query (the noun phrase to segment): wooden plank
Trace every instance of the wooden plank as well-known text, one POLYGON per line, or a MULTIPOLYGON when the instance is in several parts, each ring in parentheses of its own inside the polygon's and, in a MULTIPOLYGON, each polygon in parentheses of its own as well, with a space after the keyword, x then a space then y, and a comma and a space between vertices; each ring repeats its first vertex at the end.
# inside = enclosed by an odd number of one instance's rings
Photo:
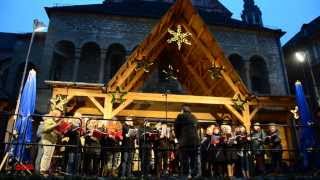
MULTIPOLYGON (((196 82, 194 83, 198 83, 200 86, 202 90, 203 93, 204 91, 204 95, 210 95, 210 92, 208 90, 209 88, 205 83, 202 78, 198 75, 198 73, 194 71, 194 68, 187 64, 185 59, 183 65, 187 67, 187 69, 192 75, 192 76, 196 82)), ((191 80, 192 82, 192 79, 188 79, 191 80)))
POLYGON ((103 113, 104 113, 104 108, 94 97, 90 96, 89 96, 88 97, 93 104, 103 113))
POLYGON ((295 101, 293 97, 261 97, 257 97, 257 100, 255 100, 247 103, 251 106, 252 105, 256 105, 262 107, 279 107, 290 108, 295 106, 295 101))
POLYGON ((103 115, 103 113, 99 110, 97 109, 99 108, 89 107, 81 107, 75 111, 81 113, 85 118, 85 115, 103 115))
MULTIPOLYGON (((202 104, 218 104, 216 105, 227 104, 232 105, 233 103, 231 98, 225 97, 218 97, 202 96, 184 95, 168 94, 167 97, 167 101, 169 102, 182 103, 202 104)), ((165 96, 162 95, 164 94, 150 93, 144 93, 130 92, 126 95, 126 99, 131 99, 137 101, 149 101, 162 102, 166 102, 165 96)))
POLYGON ((250 121, 251 121, 260 109, 260 107, 255 107, 254 109, 250 114, 250 121))
POLYGON ((113 118, 112 114, 113 106, 112 101, 111 103, 112 99, 111 97, 108 93, 105 97, 104 104, 104 111, 103 116, 104 114, 104 119, 111 119, 113 118))
MULTIPOLYGON (((166 111, 159 111, 141 110, 124 110, 120 112, 119 111, 118 116, 129 116, 147 118, 158 118, 165 119, 166 117, 166 111)), ((202 120, 215 120, 215 118, 209 113, 201 113, 193 112, 193 115, 195 115, 197 119, 202 120)), ((176 112, 171 111, 167 112, 167 118, 170 119, 175 119, 178 115, 181 112, 176 112)))
POLYGON ((112 111, 112 117, 117 115, 120 111, 124 110, 127 106, 131 104, 133 101, 132 99, 128 99, 130 100, 126 100, 120 105, 115 109, 112 111))
POLYGON ((197 15, 198 14, 193 14, 190 19, 188 23, 189 26, 191 26, 197 15))
POLYGON ((61 88, 54 88, 54 90, 55 94, 59 94, 63 95, 79 97, 80 96, 84 96, 101 97, 105 97, 105 94, 102 93, 102 90, 83 89, 77 88, 67 88, 69 89, 61 88))
POLYGON ((242 115, 231 106, 233 105, 228 104, 224 104, 225 107, 234 115, 242 122, 244 122, 242 115))
POLYGON ((71 102, 69 101, 74 98, 74 95, 71 95, 67 96, 67 98, 65 103, 71 102))
MULTIPOLYGON (((270 107, 277 107, 290 108, 296 105, 293 97, 287 96, 279 97, 258 97, 258 101, 253 101, 247 103, 251 106, 270 107)), ((189 102, 185 103, 190 103, 213 104, 232 104, 230 98, 219 97, 205 96, 180 95, 169 94, 171 97, 179 99, 177 100, 173 100, 179 102, 188 100, 190 98, 189 102), (199 98, 199 100, 196 99, 199 98)), ((53 87, 53 95, 61 94, 62 95, 66 95, 71 97, 90 96, 95 98, 100 97, 104 98, 106 95, 100 90, 87 89, 73 88, 63 88, 53 87)), ((162 101, 161 98, 162 94, 148 93, 134 93, 128 92, 137 97, 137 100, 158 101, 162 101)))

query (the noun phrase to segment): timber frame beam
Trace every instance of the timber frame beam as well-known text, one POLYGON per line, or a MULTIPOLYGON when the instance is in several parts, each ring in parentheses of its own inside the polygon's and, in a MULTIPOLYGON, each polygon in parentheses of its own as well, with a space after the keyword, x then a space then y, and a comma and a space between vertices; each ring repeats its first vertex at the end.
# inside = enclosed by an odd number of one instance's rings
MULTIPOLYGON (((231 114, 242 122, 246 127, 250 126, 251 121, 261 108, 266 107, 275 107, 289 109, 294 106, 294 97, 257 97, 257 99, 246 103, 243 111, 239 111, 234 108, 232 98, 228 97, 197 96, 191 95, 187 95, 167 94, 167 98, 164 94, 156 93, 151 93, 129 92, 124 96, 124 102, 116 107, 112 103, 112 97, 110 93, 103 93, 102 90, 96 89, 73 88, 53 87, 53 96, 58 95, 65 95, 70 100, 75 97, 87 97, 92 103, 103 115, 104 119, 111 119, 115 116, 130 116, 152 118, 164 118, 166 117, 171 119, 176 117, 179 112, 173 111, 169 111, 165 117, 165 111, 159 111, 144 109, 146 110, 136 109, 126 109, 130 104, 136 101, 159 102, 178 103, 210 105, 223 105, 231 114), (97 98, 105 100, 103 104, 98 102, 97 98)), ((207 120, 213 120, 217 118, 211 114, 212 112, 193 112, 198 119, 207 120)))

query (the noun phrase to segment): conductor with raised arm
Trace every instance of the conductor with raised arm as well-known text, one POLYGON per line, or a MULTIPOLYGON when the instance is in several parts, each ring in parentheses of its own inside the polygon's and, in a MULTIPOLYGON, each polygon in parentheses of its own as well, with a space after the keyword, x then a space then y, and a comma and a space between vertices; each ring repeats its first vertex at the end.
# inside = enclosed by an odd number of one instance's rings
POLYGON ((180 159, 182 167, 182 172, 184 176, 188 176, 189 174, 189 169, 191 169, 191 177, 192 177, 196 176, 197 170, 196 164, 197 156, 197 148, 200 142, 199 137, 197 133, 197 120, 193 114, 192 115, 191 110, 189 106, 183 105, 181 109, 181 113, 178 115, 174 125, 174 130, 179 143, 179 147, 180 153, 181 154, 180 159))

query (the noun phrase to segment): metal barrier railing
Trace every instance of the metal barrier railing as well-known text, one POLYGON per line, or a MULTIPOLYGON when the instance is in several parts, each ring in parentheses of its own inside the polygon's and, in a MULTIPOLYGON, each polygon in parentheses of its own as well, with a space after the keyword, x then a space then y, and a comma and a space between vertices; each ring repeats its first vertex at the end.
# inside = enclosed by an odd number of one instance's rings
MULTIPOLYGON (((68 161, 70 161, 71 154, 78 154, 80 159, 77 159, 79 165, 72 174, 82 175, 115 176, 121 175, 128 176, 133 175, 137 176, 154 175, 154 176, 165 175, 175 176, 181 174, 181 165, 180 161, 182 157, 179 157, 180 150, 174 139, 166 139, 168 143, 167 147, 162 147, 158 144, 159 139, 155 139, 151 140, 144 137, 142 139, 139 135, 148 131, 147 123, 161 123, 171 125, 174 123, 168 120, 144 119, 137 130, 140 134, 133 140, 139 142, 130 142, 132 146, 128 147, 124 146, 125 140, 121 139, 117 140, 111 139, 107 144, 103 144, 100 139, 98 145, 94 146, 85 144, 72 145, 59 143, 47 144, 36 142, 28 143, 24 142, 18 143, 13 138, 14 134, 10 134, 9 142, 0 143, 0 147, 6 147, 7 151, 18 145, 26 146, 27 151, 36 151, 35 148, 54 146, 57 152, 54 156, 52 166, 58 166, 51 169, 56 169, 57 173, 68 174, 68 161), (129 168, 132 173, 120 172, 125 168, 129 168), (98 150, 99 153, 93 153, 89 150, 98 150), (69 148, 75 148, 71 152, 69 148), (57 150, 63 148, 66 150, 57 150)), ((247 148, 217 148, 214 150, 227 154, 230 152, 241 152, 247 155, 247 159, 249 162, 248 168, 251 176, 257 176, 267 172, 257 172, 254 167, 258 163, 254 156, 252 147, 249 143, 247 148)), ((87 131, 88 125, 90 121, 117 121, 122 123, 133 120, 108 120, 99 118, 87 117, 78 118, 66 116, 67 117, 58 117, 46 116, 34 114, 30 117, 72 119, 76 119, 80 121, 80 126, 83 126, 82 119, 87 119, 84 124, 85 131, 87 131)), ((291 156, 287 156, 290 158, 284 160, 285 167, 281 167, 281 172, 276 172, 282 174, 299 170, 297 163, 301 157, 291 156)), ((271 149, 267 147, 263 149, 266 162, 264 162, 267 167, 270 166, 270 153, 279 152, 293 153, 301 155, 301 150, 292 148, 276 149, 271 149)), ((206 168, 201 167, 201 165, 209 166, 213 168, 215 162, 205 161, 197 161, 197 175, 203 175, 206 168)), ((8 161, 6 171, 15 171, 14 165, 18 163, 14 161, 8 161)), ((209 154, 203 154, 200 144, 197 151, 197 159, 203 160, 202 157, 209 154)), ((316 147, 305 151, 311 154, 320 152, 320 148, 316 147)), ((236 168, 241 168, 240 158, 238 156, 234 162, 236 168)), ((30 158, 30 162, 21 162, 22 164, 26 163, 37 165, 34 158, 30 158)), ((293 128, 300 129, 306 126, 298 125, 293 128)), ((286 125, 276 125, 279 127, 293 127, 286 125)), ((261 127, 269 126, 269 124, 260 124, 261 127)), ((226 166, 227 160, 221 165, 226 166)), ((85 132, 84 137, 89 136, 85 132)), ((316 125, 311 128, 318 128, 316 125)), ((25 137, 25 132, 21 134, 25 137)), ((314 171, 318 171, 315 167, 314 171)), ((269 167, 271 171, 273 169, 269 167)))

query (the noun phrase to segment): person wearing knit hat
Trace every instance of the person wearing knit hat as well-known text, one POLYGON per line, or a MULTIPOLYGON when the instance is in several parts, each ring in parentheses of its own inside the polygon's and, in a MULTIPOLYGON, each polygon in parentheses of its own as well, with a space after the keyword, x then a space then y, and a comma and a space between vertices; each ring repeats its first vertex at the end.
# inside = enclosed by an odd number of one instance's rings
POLYGON ((256 122, 253 126, 253 131, 251 135, 252 141, 252 145, 253 155, 255 159, 255 166, 256 174, 263 173, 265 173, 265 161, 264 154, 265 156, 264 145, 266 135, 263 129, 261 129, 260 124, 261 123, 256 122))

